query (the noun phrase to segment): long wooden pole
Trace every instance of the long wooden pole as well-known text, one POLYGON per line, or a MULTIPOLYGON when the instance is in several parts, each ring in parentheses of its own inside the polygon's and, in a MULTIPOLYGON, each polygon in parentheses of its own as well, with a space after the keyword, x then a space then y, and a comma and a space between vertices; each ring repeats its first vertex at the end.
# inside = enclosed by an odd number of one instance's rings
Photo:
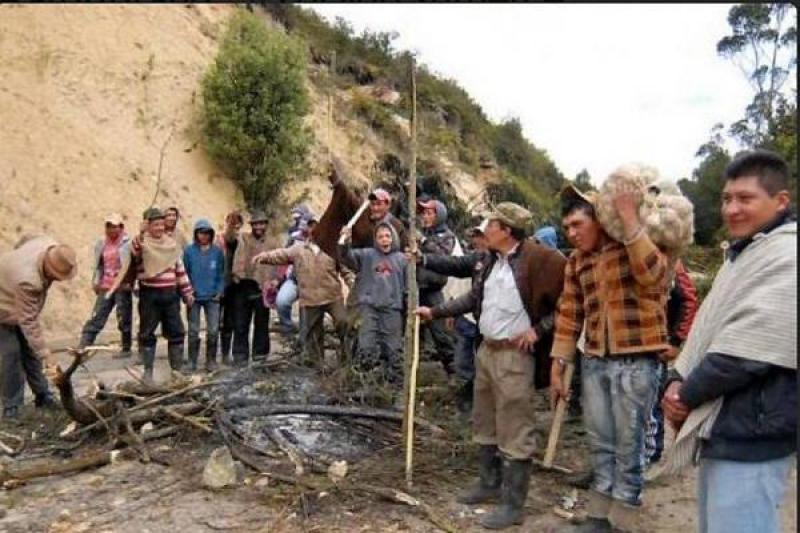
POLYGON ((408 408, 406 444, 406 458, 405 473, 407 486, 411 489, 413 474, 413 458, 414 424, 416 386, 419 358, 419 335, 420 317, 415 314, 414 319, 413 354, 411 363, 408 408))
MULTIPOLYGON (((406 436, 407 456, 414 453, 407 448, 413 447, 413 436, 409 439, 413 423, 409 417, 414 408, 411 406, 412 396, 410 392, 411 384, 411 370, 414 351, 416 330, 414 317, 418 304, 418 291, 415 264, 409 264, 407 271, 407 308, 404 377, 404 394, 405 404, 403 429, 406 436)), ((409 54, 410 82, 410 150, 408 195, 409 219, 409 246, 412 252, 416 253, 416 177, 416 131, 417 127, 416 106, 416 86, 414 57, 409 54)), ((406 467, 406 482, 411 485, 411 464, 406 467)))
POLYGON ((333 160, 332 139, 333 113, 333 97, 335 89, 336 63, 336 52, 334 49, 331 53, 331 62, 329 68, 329 80, 330 82, 328 94, 327 131, 327 143, 328 159, 330 163, 333 160))

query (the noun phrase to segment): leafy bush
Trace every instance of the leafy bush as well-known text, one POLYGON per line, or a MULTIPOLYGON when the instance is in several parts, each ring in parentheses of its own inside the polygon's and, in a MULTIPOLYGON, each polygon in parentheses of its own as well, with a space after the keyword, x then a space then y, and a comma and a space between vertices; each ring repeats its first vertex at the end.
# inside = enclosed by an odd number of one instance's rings
POLYGON ((251 207, 266 208, 278 199, 282 186, 290 176, 303 172, 311 134, 303 125, 303 118, 310 108, 305 84, 307 63, 305 48, 300 42, 278 31, 270 31, 254 14, 241 10, 232 17, 216 59, 205 75, 202 84, 202 94, 204 109, 203 134, 209 154, 242 188, 246 202, 251 207))

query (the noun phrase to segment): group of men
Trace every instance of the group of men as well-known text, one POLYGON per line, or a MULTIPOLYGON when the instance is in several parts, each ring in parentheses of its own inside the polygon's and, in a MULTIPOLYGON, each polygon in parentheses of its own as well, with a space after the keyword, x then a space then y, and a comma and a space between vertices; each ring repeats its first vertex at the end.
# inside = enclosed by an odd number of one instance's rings
MULTIPOLYGON (((656 467, 669 474, 696 460, 700 463, 698 528, 703 532, 780 531, 778 513, 796 446, 796 223, 790 207, 787 163, 771 152, 753 150, 736 157, 723 175, 722 217, 731 240, 724 263, 692 326, 694 292, 679 259, 651 242, 638 213, 641 192, 623 189, 612 200, 626 233, 623 241, 611 239, 595 215, 595 197, 568 186, 562 193, 562 228, 573 249, 568 258, 556 248, 555 232, 549 227, 527 236, 532 213, 513 202, 499 203, 472 232, 467 254, 455 255, 456 237, 447 225, 447 209, 439 199, 423 197, 419 203, 422 232, 410 233, 390 211, 392 196, 382 188, 368 194, 369 214, 356 225, 344 224, 362 201, 344 185, 335 166, 331 169, 332 205, 319 222, 308 210, 298 209, 288 240, 282 247, 267 235, 268 217, 262 212, 252 212, 249 232, 242 233, 243 215, 230 212, 219 236, 207 219, 196 220, 190 240, 178 230, 178 209, 148 209, 137 235, 127 235, 120 215, 106 217, 105 235, 94 244, 94 309, 81 334, 80 346, 91 346, 115 306, 123 343, 119 357, 132 356, 132 297, 138 294, 139 350, 147 379, 153 378, 157 326, 166 337, 169 366, 179 371, 184 364, 183 299, 189 322, 188 367, 195 371, 200 350, 200 316, 206 315, 206 370, 214 370, 218 351, 226 363, 240 364, 269 353, 269 309, 281 299, 281 321, 290 331, 286 305, 300 298, 300 343, 305 360, 320 365, 323 358, 323 318, 330 314, 339 335, 346 335, 346 308, 358 310, 357 349, 352 363, 397 387, 401 374, 407 267, 417 267, 423 335, 434 358, 465 381, 458 400, 472 406, 473 439, 478 445, 478 481, 457 497, 465 505, 500 501, 480 524, 497 530, 522 523, 535 450, 535 389, 549 386, 552 403, 570 399, 573 384, 564 379, 565 370, 576 363, 591 464, 586 520, 575 531, 639 531, 645 468, 660 460, 664 416, 678 436, 656 467), (443 296, 448 276, 471 278, 471 290, 453 299, 443 296), (278 265, 292 265, 292 275, 277 275, 278 265), (281 278, 292 280, 281 298, 281 278)), ((73 278, 77 267, 74 250, 47 237, 35 237, 0 255, 0 347, 4 416, 13 417, 21 404, 25 375, 40 407, 54 403, 41 369, 51 378, 59 373, 40 331, 39 315, 52 282, 73 278)))

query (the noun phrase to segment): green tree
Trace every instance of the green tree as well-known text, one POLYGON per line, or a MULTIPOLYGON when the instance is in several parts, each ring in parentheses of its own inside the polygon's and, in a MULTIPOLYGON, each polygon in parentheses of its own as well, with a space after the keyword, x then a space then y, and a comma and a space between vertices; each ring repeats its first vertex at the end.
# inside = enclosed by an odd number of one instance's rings
POLYGON ((722 223, 720 208, 720 202, 723 185, 723 177, 725 168, 731 160, 730 155, 723 145, 722 131, 724 126, 718 123, 712 130, 711 138, 697 150, 696 157, 702 158, 701 164, 693 171, 691 179, 682 179, 678 181, 678 186, 694 205, 695 242, 700 245, 706 246, 715 245, 722 223))
POLYGON ((309 107, 307 91, 305 86, 307 62, 305 47, 299 42, 281 32, 268 30, 259 18, 243 9, 233 15, 215 60, 203 78, 202 93, 204 108, 203 135, 209 154, 242 188, 248 206, 266 208, 279 198, 281 187, 289 178, 302 172, 310 140, 310 132, 302 124, 309 107))
POLYGON ((727 17, 732 31, 717 43, 717 51, 720 55, 733 61, 739 68, 754 90, 753 100, 746 108, 744 118, 731 125, 730 133, 746 147, 764 146, 769 144, 769 132, 774 129, 778 110, 787 101, 781 89, 792 72, 796 70, 797 17, 795 7, 788 3, 763 4, 753 3, 732 6, 727 17))
POLYGON ((590 173, 584 168, 577 174, 574 180, 574 186, 582 192, 594 191, 596 189, 592 183, 590 173))

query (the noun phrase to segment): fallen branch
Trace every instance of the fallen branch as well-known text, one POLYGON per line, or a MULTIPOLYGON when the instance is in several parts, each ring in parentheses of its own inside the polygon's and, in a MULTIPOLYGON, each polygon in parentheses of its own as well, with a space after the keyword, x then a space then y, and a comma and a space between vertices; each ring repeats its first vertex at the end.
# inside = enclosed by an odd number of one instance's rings
POLYGON ((268 428, 266 431, 271 440, 286 454, 295 466, 295 475, 302 476, 305 472, 305 465, 306 459, 305 455, 294 447, 278 429, 274 428, 268 428))
MULTIPOLYGON (((224 407, 229 410, 236 409, 238 412, 231 412, 232 416, 242 416, 253 417, 286 414, 310 414, 334 416, 344 416, 370 418, 386 420, 402 423, 404 413, 376 408, 320 405, 309 404, 305 405, 297 404, 273 404, 263 405, 263 400, 240 399, 227 402, 224 407)), ((441 428, 424 419, 415 418, 415 424, 430 431, 431 433, 441 435, 446 432, 441 428)))
POLYGON ((194 428, 204 432, 208 434, 213 433, 213 430, 208 426, 183 415, 168 407, 163 406, 158 409, 165 415, 179 422, 187 424, 194 428))

